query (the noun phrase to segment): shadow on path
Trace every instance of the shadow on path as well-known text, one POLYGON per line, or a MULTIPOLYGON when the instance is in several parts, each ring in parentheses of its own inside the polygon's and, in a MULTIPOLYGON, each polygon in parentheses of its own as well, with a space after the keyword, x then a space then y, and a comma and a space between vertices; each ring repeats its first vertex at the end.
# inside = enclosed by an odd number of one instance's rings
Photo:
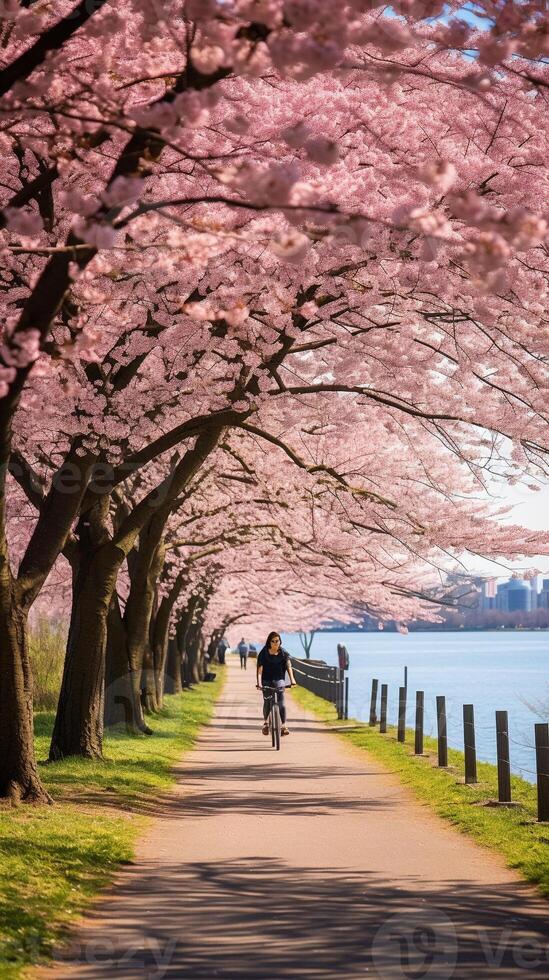
POLYGON ((549 970, 549 926, 542 916, 519 915, 515 911, 521 885, 480 886, 452 881, 431 883, 404 876, 398 888, 364 872, 292 866, 253 855, 231 862, 162 865, 161 869, 142 867, 128 878, 117 891, 116 903, 104 907, 96 924, 93 915, 85 937, 62 957, 66 966, 80 964, 77 975, 93 980, 165 977, 189 980, 272 980, 279 979, 327 980, 376 976, 388 980, 394 978, 476 980, 487 978, 547 977, 549 970), (115 921, 121 907, 125 910, 124 920, 115 921), (111 913, 115 920, 109 929, 111 913))

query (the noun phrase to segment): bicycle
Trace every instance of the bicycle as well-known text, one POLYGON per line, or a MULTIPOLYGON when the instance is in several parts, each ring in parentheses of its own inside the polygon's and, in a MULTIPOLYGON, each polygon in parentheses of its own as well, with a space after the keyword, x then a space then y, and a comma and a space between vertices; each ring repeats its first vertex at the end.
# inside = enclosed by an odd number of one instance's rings
MULTIPOLYGON (((269 710, 268 721, 272 742, 272 747, 280 751, 281 733, 281 725, 280 712, 276 696, 277 692, 280 688, 265 685, 261 688, 265 700, 269 702, 269 710), (270 692, 266 697, 264 692, 270 692)), ((284 685, 284 689, 293 686, 291 685, 284 685)))

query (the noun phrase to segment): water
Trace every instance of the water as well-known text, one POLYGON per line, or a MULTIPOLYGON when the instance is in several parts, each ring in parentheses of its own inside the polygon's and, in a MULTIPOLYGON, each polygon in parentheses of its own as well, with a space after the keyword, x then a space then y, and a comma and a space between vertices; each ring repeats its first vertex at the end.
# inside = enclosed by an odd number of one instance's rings
MULTIPOLYGON (((549 632, 493 632, 472 633, 454 632, 386 633, 318 633, 312 642, 311 657, 324 660, 328 665, 337 665, 337 643, 345 644, 350 656, 349 683, 349 716, 368 722, 372 677, 388 685, 388 723, 396 724, 398 712, 398 687, 404 683, 404 666, 408 665, 408 690, 407 727, 413 727, 415 712, 415 690, 425 691, 425 734, 436 736, 436 695, 446 695, 448 745, 463 750, 462 704, 474 704, 477 754, 478 759, 494 763, 496 759, 495 710, 507 710, 509 714, 510 758, 512 771, 535 783, 534 723, 549 720, 549 632), (529 705, 540 705, 541 718, 529 705)), ((297 635, 283 634, 283 645, 292 654, 299 657, 305 656, 297 635)))

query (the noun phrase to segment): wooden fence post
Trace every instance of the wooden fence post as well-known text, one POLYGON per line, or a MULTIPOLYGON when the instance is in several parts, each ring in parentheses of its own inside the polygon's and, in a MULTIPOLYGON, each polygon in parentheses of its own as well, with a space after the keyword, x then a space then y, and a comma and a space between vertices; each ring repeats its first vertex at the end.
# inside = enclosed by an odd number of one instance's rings
POLYGON ((370 726, 375 726, 376 722, 377 695, 378 689, 378 679, 372 679, 371 698, 370 708, 369 723, 370 726))
POLYGON ((381 684, 380 722, 380 733, 386 733, 387 729, 387 693, 388 689, 387 684, 381 684))
POLYGON ((399 697, 398 720, 398 731, 397 738, 399 742, 405 742, 406 710, 406 687, 399 687, 399 697))
POLYGON ((338 702, 337 709, 338 719, 343 719, 343 696, 344 676, 344 672, 341 668, 337 669, 338 677, 338 702))
POLYGON ((446 713, 445 696, 436 696, 437 716, 438 752, 438 767, 448 767, 447 746, 447 734, 446 713))
POLYGON ((507 803, 511 802, 510 761, 509 752, 508 711, 496 711, 496 730, 497 752, 498 786, 498 798, 500 803, 507 803))
POLYGON ((549 821, 549 724, 545 723, 535 723, 535 730, 536 761, 537 779, 538 821, 549 821))
POLYGON ((474 715, 474 706, 471 704, 463 704, 463 711, 464 750, 465 760, 465 784, 472 784, 477 782, 476 753, 474 715))
POLYGON ((416 691, 415 733, 415 748, 414 750, 416 755, 423 755, 424 714, 424 691, 416 691))

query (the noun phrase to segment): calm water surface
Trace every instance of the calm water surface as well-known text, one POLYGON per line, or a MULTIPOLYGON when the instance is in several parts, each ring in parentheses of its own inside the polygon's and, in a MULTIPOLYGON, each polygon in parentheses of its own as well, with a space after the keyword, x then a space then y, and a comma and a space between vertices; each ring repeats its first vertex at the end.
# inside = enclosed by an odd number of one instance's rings
MULTIPOLYGON (((498 632, 475 633, 450 632, 444 633, 318 633, 314 639, 311 656, 337 666, 337 643, 345 643, 350 657, 349 682, 349 716, 368 721, 372 677, 388 685, 388 722, 397 724, 398 687, 403 684, 404 666, 408 665, 408 697, 407 726, 414 727, 415 690, 425 691, 425 734, 436 736, 436 695, 446 695, 448 744, 463 749, 462 704, 473 703, 475 711, 477 758, 491 762, 496 761, 495 710, 508 710, 509 716, 511 769, 530 781, 535 782, 534 725, 535 721, 549 721, 549 632, 498 632)), ((295 656, 304 656, 298 636, 283 633, 283 645, 295 656)))

